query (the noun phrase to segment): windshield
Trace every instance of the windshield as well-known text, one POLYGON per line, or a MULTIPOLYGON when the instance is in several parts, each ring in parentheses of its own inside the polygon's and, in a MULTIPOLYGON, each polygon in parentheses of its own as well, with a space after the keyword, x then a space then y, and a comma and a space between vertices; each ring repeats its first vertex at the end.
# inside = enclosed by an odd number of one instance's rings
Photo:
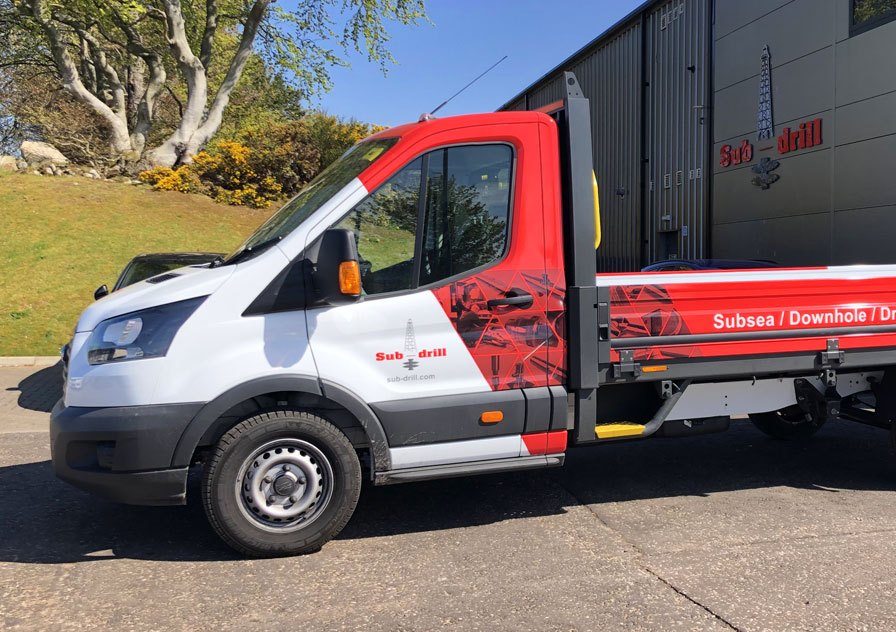
POLYGON ((266 247, 275 243, 290 233, 334 195, 367 168, 397 142, 398 138, 394 137, 358 143, 340 158, 325 169, 296 196, 288 202, 258 229, 236 250, 225 258, 224 262, 229 263, 238 258, 244 258, 244 253, 259 253, 266 247))

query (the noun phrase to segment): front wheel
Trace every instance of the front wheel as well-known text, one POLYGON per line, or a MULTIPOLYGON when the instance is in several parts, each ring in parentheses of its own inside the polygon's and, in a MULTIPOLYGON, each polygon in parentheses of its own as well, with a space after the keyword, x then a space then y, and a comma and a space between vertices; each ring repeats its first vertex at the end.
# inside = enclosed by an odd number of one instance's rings
POLYGON ((799 406, 792 406, 778 411, 748 414, 751 420, 757 428, 766 434, 778 439, 789 440, 807 439, 818 431, 828 419, 823 415, 811 413, 807 415, 799 406))
POLYGON ((346 435, 328 421, 309 412, 293 411, 279 411, 257 415, 238 424, 221 438, 205 465, 202 488, 203 504, 212 527, 229 546, 246 555, 264 557, 294 555, 315 551, 341 531, 352 515, 359 497, 361 485, 361 469, 356 453, 346 435))

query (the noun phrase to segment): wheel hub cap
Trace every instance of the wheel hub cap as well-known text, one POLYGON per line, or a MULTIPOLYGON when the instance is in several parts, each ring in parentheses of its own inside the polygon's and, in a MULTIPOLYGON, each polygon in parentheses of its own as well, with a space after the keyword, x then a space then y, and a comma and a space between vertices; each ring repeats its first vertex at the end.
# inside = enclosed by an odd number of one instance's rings
POLYGON ((286 496, 290 495, 296 488, 296 481, 292 474, 280 475, 274 480, 273 487, 274 490, 277 495, 286 496))
POLYGON ((296 439, 279 439, 266 444, 257 449, 243 462, 235 491, 238 497, 243 514, 258 526, 266 530, 280 532, 301 528, 319 516, 328 503, 332 494, 333 471, 330 463, 319 449, 307 442, 296 439))

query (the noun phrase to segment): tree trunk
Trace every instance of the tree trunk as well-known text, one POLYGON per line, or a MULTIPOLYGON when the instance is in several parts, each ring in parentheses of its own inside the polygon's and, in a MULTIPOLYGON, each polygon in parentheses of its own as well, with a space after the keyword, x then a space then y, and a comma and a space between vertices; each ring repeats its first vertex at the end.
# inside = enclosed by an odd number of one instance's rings
POLYGON ((188 99, 179 126, 164 143, 147 154, 147 159, 155 166, 173 166, 183 159, 187 148, 187 143, 202 123, 208 95, 207 77, 204 66, 191 49, 185 30, 185 23, 179 0, 161 0, 166 19, 168 43, 186 81, 188 89, 188 99))
MULTIPOLYGON (((173 166, 179 163, 190 163, 193 155, 200 151, 219 129, 224 111, 228 104, 232 92, 238 82, 250 56, 259 25, 272 0, 256 0, 247 17, 238 50, 207 114, 203 111, 207 100, 207 80, 205 64, 192 53, 183 26, 183 20, 178 0, 163 0, 168 24, 168 40, 173 52, 180 64, 188 85, 188 101, 179 127, 162 145, 147 154, 150 162, 157 166, 173 166)), ((205 35, 210 39, 208 28, 205 35)))

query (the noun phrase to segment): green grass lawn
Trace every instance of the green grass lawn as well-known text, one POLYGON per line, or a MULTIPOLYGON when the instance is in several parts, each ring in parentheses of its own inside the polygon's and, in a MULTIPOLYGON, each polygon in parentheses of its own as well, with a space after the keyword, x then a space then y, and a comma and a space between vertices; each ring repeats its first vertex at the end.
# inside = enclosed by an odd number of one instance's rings
POLYGON ((170 251, 197 251, 230 252, 276 209, 257 210, 219 205, 202 196, 152 191, 146 186, 94 181, 78 177, 47 177, 0 172, 0 355, 55 355, 69 339, 80 312, 92 301, 94 289, 105 283, 111 287, 121 270, 133 256, 144 253, 170 251))

